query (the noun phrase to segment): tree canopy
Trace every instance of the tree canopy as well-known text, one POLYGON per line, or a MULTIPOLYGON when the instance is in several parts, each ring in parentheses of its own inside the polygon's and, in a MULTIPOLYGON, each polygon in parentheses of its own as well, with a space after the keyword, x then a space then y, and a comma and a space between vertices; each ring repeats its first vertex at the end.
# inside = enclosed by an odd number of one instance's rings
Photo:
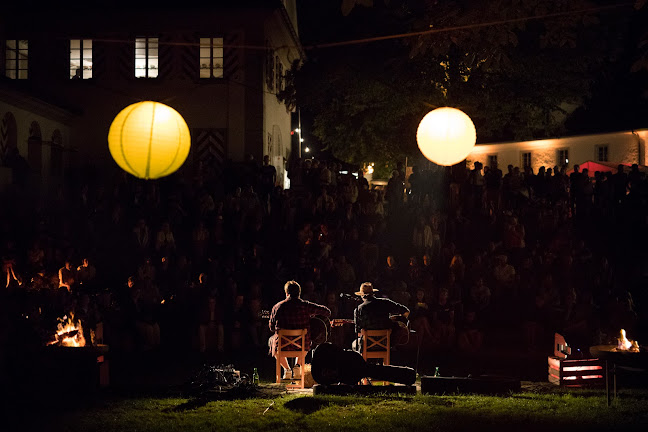
POLYGON ((628 3, 584 0, 376 0, 346 0, 336 4, 338 16, 330 8, 331 2, 313 0, 300 16, 319 17, 327 26, 301 27, 308 59, 294 75, 298 106, 313 114, 313 134, 338 157, 354 162, 397 159, 407 155, 419 155, 415 139, 418 123, 427 112, 441 106, 457 107, 470 115, 477 129, 478 142, 542 138, 564 134, 567 115, 591 99, 593 85, 606 75, 601 73, 622 60, 628 73, 633 65, 640 72, 643 62, 636 54, 645 30, 637 21, 639 12, 628 3), (339 45, 326 45, 335 38, 343 43, 339 45))

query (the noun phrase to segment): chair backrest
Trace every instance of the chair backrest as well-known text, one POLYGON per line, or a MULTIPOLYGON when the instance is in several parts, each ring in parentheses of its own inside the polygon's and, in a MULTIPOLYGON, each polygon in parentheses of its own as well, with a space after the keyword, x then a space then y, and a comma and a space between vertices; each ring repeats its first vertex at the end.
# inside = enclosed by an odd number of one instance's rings
POLYGON ((305 337, 307 333, 308 329, 279 329, 278 332, 278 351, 306 351, 305 342, 305 337))
POLYGON ((363 352, 370 351, 390 351, 390 338, 392 330, 391 329, 375 330, 364 330, 364 329, 360 331, 364 341, 363 344, 363 352))

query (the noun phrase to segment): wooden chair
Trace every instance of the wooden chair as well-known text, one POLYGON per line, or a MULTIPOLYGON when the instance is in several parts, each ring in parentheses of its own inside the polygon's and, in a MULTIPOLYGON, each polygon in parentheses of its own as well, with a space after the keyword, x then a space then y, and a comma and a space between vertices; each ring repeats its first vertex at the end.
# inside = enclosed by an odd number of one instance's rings
MULTIPOLYGON (((365 360, 372 359, 381 359, 383 365, 390 365, 391 329, 375 330, 368 330, 362 329, 360 333, 362 340, 362 355, 365 360)), ((383 384, 388 384, 387 382, 383 382, 383 384)))
POLYGON ((286 389, 293 389, 297 388, 304 389, 305 365, 305 359, 308 349, 306 346, 306 336, 308 329, 282 329, 278 331, 278 346, 276 360, 276 383, 283 382, 282 369, 280 362, 281 358, 296 358, 301 370, 300 383, 295 385, 291 383, 286 385, 286 389))

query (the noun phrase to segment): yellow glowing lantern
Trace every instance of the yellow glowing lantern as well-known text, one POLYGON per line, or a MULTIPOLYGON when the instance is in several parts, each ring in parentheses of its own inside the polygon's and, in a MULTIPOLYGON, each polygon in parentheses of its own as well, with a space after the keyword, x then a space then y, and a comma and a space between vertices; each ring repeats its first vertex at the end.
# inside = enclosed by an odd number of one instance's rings
POLYGON ((115 118, 110 127, 108 135, 109 150, 113 158, 120 167, 127 172, 137 177, 145 179, 155 179, 171 174, 181 167, 189 154, 190 146, 190 133, 187 125, 182 116, 174 109, 161 103, 148 101, 131 104, 121 111, 115 118))
POLYGON ((447 107, 442 107, 429 112, 420 122, 417 132, 417 140, 419 148, 427 159, 439 165, 448 166, 454 165, 465 159, 471 153, 476 141, 476 131, 472 120, 464 113, 458 109, 447 107))

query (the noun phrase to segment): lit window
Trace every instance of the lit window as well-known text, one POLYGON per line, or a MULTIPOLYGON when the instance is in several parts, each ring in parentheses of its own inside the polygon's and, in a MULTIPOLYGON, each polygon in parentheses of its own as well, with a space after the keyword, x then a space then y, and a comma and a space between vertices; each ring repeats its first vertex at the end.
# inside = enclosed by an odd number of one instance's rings
POLYGON ((12 79, 28 79, 28 40, 6 40, 5 76, 12 79))
POLYGON ((135 77, 140 78, 156 78, 158 75, 158 46, 159 48, 158 38, 136 38, 135 49, 135 77))
POLYGON ((70 39, 70 79, 88 79, 92 78, 92 68, 93 64, 92 59, 92 40, 88 39, 70 39))
POLYGON ((277 92, 283 90, 283 66, 278 56, 277 56, 275 60, 276 66, 276 80, 275 87, 277 92))
POLYGON ((569 163, 569 156, 568 149, 560 149, 562 150, 558 150, 558 156, 557 161, 560 167, 561 166, 567 166, 569 163))
POLYGON ((223 78, 223 59, 224 55, 223 48, 223 37, 219 38, 200 38, 200 78, 223 78))
POLYGON ((597 160, 599 161, 603 161, 607 162, 608 160, 608 146, 606 145, 600 145, 602 146, 597 146, 597 160))
POLYGON ((532 156, 531 152, 526 152, 522 154, 522 166, 525 167, 530 167, 532 163, 532 156))

